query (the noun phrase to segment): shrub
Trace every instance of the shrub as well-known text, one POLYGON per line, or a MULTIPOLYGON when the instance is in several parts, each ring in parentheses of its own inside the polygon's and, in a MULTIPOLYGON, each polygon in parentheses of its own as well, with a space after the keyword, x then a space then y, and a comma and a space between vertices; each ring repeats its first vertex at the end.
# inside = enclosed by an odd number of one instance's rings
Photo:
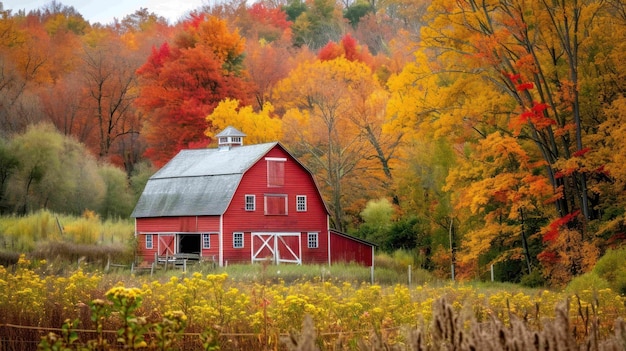
POLYGON ((626 247, 616 249, 608 250, 598 261, 592 271, 600 277, 606 280, 612 289, 621 293, 622 294, 626 294, 626 260, 624 259, 626 256, 626 247))
POLYGON ((534 288, 539 287, 545 286, 545 280, 541 273, 542 272, 538 269, 534 269, 530 274, 526 274, 522 276, 520 283, 522 286, 534 288))
POLYGON ((572 279, 568 284, 565 289, 566 292, 573 293, 578 293, 587 290, 599 290, 603 289, 610 288, 609 283, 604 278, 600 277, 596 272, 590 272, 585 274, 578 276, 572 279))

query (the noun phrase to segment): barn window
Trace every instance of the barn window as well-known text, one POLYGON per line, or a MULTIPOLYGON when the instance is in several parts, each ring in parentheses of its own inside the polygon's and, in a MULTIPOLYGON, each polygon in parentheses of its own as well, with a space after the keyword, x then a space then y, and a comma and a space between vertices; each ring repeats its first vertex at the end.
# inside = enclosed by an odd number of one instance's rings
POLYGON ((270 195, 265 195, 264 199, 265 215, 287 215, 287 195, 277 194, 272 194, 270 195))
POLYGON ((254 211, 255 209, 255 195, 245 195, 245 210, 248 211, 254 211))
POLYGON ((318 238, 318 233, 314 232, 309 232, 308 235, 308 248, 317 248, 319 247, 318 238))
POLYGON ((307 210, 307 199, 305 195, 297 195, 296 198, 296 210, 299 212, 306 212, 307 210))
POLYGON ((205 249, 210 249, 210 234, 206 233, 203 233, 202 236, 202 248, 205 249))
POLYGON ((146 234, 146 239, 145 243, 146 245, 146 249, 153 249, 153 235, 151 234, 146 234))
POLYGON ((267 164, 267 181, 268 187, 280 187, 284 186, 285 182, 285 166, 286 158, 266 158, 267 164))
POLYGON ((233 233, 233 248, 243 248, 244 246, 244 242, 243 233, 241 232, 237 232, 233 233))

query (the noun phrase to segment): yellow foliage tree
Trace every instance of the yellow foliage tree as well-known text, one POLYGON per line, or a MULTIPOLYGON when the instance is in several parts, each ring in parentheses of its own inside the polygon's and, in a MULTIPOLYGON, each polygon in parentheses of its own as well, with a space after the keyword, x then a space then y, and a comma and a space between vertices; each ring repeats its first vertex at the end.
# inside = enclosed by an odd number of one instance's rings
POLYGON ((271 103, 266 102, 261 111, 255 112, 251 106, 240 106, 240 101, 233 99, 225 99, 218 104, 210 115, 206 117, 210 127, 204 132, 211 140, 215 140, 215 135, 227 127, 232 126, 240 130, 246 134, 246 141, 252 144, 282 140, 283 136, 282 127, 282 120, 273 115, 274 109, 271 103))
MULTIPOLYGON (((367 65, 340 57, 332 60, 323 61, 303 62, 284 79, 278 83, 274 91, 277 106, 285 112, 283 119, 284 131, 287 142, 317 176, 322 186, 322 190, 329 202, 335 227, 340 230, 347 229, 346 210, 348 205, 357 203, 364 207, 369 192, 380 191, 381 179, 384 179, 384 163, 389 161, 393 147, 393 138, 385 140, 382 130, 384 119, 384 108, 386 97, 380 85, 367 65)), ((356 215, 363 208, 355 209, 356 215)), ((373 198, 381 197, 369 195, 373 198)))

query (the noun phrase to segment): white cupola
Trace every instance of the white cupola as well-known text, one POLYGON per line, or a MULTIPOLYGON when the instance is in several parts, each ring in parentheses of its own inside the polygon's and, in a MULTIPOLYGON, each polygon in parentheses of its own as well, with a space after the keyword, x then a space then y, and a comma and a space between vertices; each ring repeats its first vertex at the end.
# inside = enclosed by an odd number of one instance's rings
POLYGON ((223 150, 229 150, 230 148, 243 145, 243 140, 246 135, 232 126, 228 126, 222 131, 216 135, 218 142, 218 149, 223 150))

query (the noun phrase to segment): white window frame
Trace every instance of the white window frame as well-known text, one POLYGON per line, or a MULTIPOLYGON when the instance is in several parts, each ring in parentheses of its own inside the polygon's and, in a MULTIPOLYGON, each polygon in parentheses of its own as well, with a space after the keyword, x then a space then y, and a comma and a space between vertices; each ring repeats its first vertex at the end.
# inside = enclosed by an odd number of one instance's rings
POLYGON ((154 247, 154 245, 153 234, 146 234, 145 241, 145 245, 146 249, 153 249, 154 247))
POLYGON ((307 235, 307 247, 310 249, 315 249, 319 248, 319 233, 315 232, 308 232, 307 235))
POLYGON ((244 248, 244 233, 242 232, 233 232, 233 248, 244 248), (236 239, 239 235, 241 239, 240 242, 240 246, 237 246, 237 241, 240 241, 236 239))
POLYGON ((210 249, 211 247, 210 233, 202 233, 202 249, 210 249))
POLYGON ((246 194, 244 199, 244 206, 246 211, 255 211, 256 209, 256 196, 251 194, 246 194), (251 203, 248 202, 249 199, 251 199, 251 203), (251 207, 248 206, 251 205, 251 207))
POLYGON ((307 196, 305 195, 296 195, 296 211, 299 212, 306 212, 307 210, 307 196))

